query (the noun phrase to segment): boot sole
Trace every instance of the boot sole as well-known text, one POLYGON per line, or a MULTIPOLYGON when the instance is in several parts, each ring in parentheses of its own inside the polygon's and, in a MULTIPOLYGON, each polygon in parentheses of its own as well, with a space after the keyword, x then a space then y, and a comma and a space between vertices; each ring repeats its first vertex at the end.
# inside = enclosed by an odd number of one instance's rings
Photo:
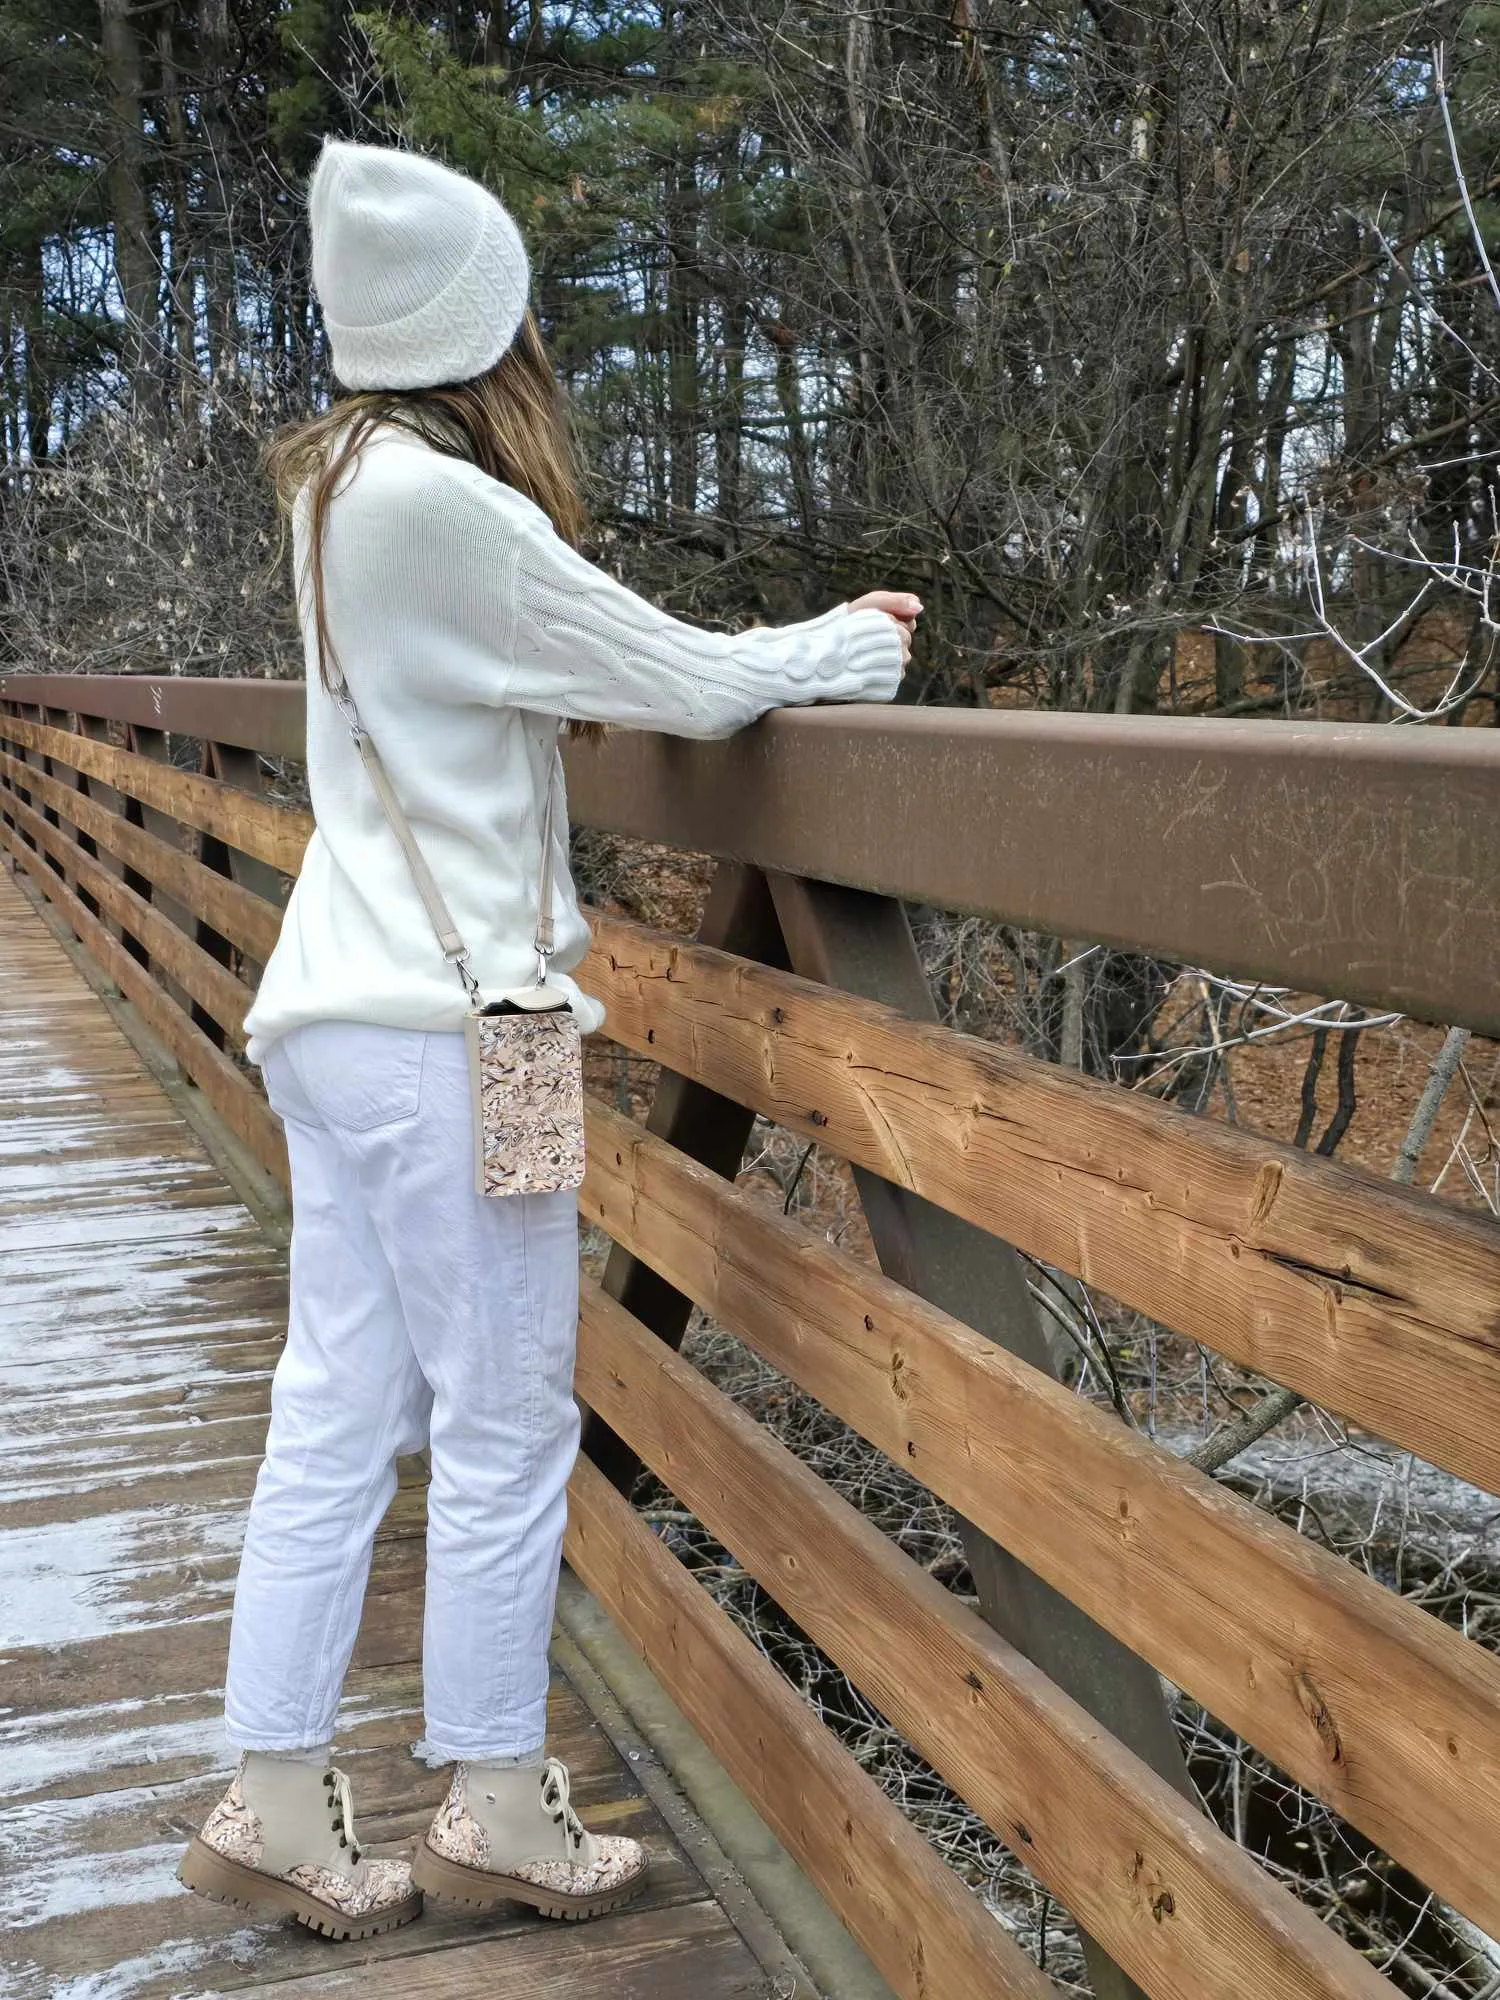
POLYGON ((649 1869, 619 1887, 585 1896, 570 1896, 518 1878, 456 1862, 437 1852, 424 1838, 415 1851, 412 1868, 412 1881, 423 1893, 441 1901, 483 1911, 505 1903, 523 1903, 549 1919, 577 1922, 607 1913, 633 1901, 644 1889, 649 1869))
POLYGON ((400 1928, 422 1915, 422 1896, 418 1889, 400 1902, 359 1918, 348 1917, 332 1906, 296 1886, 227 1858, 194 1835, 176 1873, 180 1881, 191 1890, 217 1902, 262 1915, 282 1915, 319 1934, 339 1941, 360 1940, 400 1928))

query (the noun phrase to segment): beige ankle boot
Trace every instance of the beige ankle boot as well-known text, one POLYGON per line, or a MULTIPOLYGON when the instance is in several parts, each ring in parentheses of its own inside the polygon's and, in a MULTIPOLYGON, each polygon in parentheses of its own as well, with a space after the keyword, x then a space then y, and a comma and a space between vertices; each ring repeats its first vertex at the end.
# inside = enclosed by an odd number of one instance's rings
POLYGON ((569 1801, 569 1775, 565 1765, 550 1757, 541 1770, 458 1765, 445 1801, 415 1854, 412 1881, 425 1893, 481 1909, 506 1901, 526 1902, 547 1917, 576 1920, 600 1914, 630 1901, 644 1886, 648 1860, 641 1843, 623 1836, 597 1836, 585 1831, 569 1801))
POLYGON ((407 1860, 364 1858, 355 1837, 349 1780, 340 1770, 251 1752, 244 1755, 233 1783, 190 1843, 177 1874, 187 1888, 259 1914, 280 1914, 335 1939, 365 1938, 409 1923, 422 1912, 407 1860))

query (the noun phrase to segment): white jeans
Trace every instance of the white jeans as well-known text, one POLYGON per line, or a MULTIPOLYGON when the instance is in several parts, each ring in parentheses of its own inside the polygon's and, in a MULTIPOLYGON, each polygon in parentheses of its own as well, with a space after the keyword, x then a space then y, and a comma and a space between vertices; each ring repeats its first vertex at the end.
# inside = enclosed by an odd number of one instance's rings
POLYGON ((375 1531, 396 1487, 395 1457, 431 1443, 423 1665, 427 1750, 440 1759, 505 1760, 533 1753, 544 1743, 548 1646, 579 1416, 572 1395, 578 1286, 576 1197, 571 1193, 484 1199, 473 1193, 472 1120, 464 1036, 325 1021, 294 1029, 265 1053, 267 1093, 286 1130, 292 1181, 291 1311, 287 1344, 274 1376, 270 1430, 252 1505, 234 1604, 225 1718, 235 1748, 285 1751, 328 1743, 360 1616, 375 1531))

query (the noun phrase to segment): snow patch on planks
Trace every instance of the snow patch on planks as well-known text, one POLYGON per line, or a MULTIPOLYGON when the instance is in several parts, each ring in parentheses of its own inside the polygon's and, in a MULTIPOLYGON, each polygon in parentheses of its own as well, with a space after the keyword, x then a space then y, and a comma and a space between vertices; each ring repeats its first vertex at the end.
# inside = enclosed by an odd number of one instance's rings
MULTIPOLYGON (((285 1263, 116 1023, 7 876, 0 873, 0 1553, 0 1991, 9 2000, 162 2000, 188 1992, 387 1990, 489 1998, 498 1979, 536 1996, 721 2000, 765 1990, 765 1973, 572 1685, 555 1675, 549 1731, 591 1824, 646 1839, 656 1865, 642 1905, 568 1939, 510 1909, 480 1920, 433 1913, 401 1933, 340 1948, 285 1926, 260 1926, 183 1891, 174 1876, 183 1841, 222 1789, 230 1764, 219 1713, 231 1589, 285 1312, 285 1263)), ((358 1785, 362 1834, 376 1848, 405 1847, 426 1823, 444 1782, 410 1755, 420 1733, 421 1491, 407 1480, 387 1516, 341 1721, 340 1756, 358 1785)))

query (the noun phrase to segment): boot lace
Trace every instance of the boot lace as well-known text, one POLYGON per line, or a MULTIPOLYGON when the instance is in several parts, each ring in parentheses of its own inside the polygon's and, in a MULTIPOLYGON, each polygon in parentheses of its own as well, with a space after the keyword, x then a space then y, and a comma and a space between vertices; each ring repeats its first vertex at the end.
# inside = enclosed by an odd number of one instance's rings
POLYGON ((351 1862, 357 1866, 361 1858, 361 1851, 355 1835, 351 1786, 347 1775, 335 1766, 325 1773, 324 1784, 332 1817, 332 1828, 339 1836, 339 1845, 351 1849, 351 1862))
POLYGON ((570 1775, 567 1767, 559 1759, 548 1757, 545 1763, 541 1791, 541 1803, 554 1822, 564 1825, 571 1848, 582 1846, 585 1830, 570 1802, 570 1775))

